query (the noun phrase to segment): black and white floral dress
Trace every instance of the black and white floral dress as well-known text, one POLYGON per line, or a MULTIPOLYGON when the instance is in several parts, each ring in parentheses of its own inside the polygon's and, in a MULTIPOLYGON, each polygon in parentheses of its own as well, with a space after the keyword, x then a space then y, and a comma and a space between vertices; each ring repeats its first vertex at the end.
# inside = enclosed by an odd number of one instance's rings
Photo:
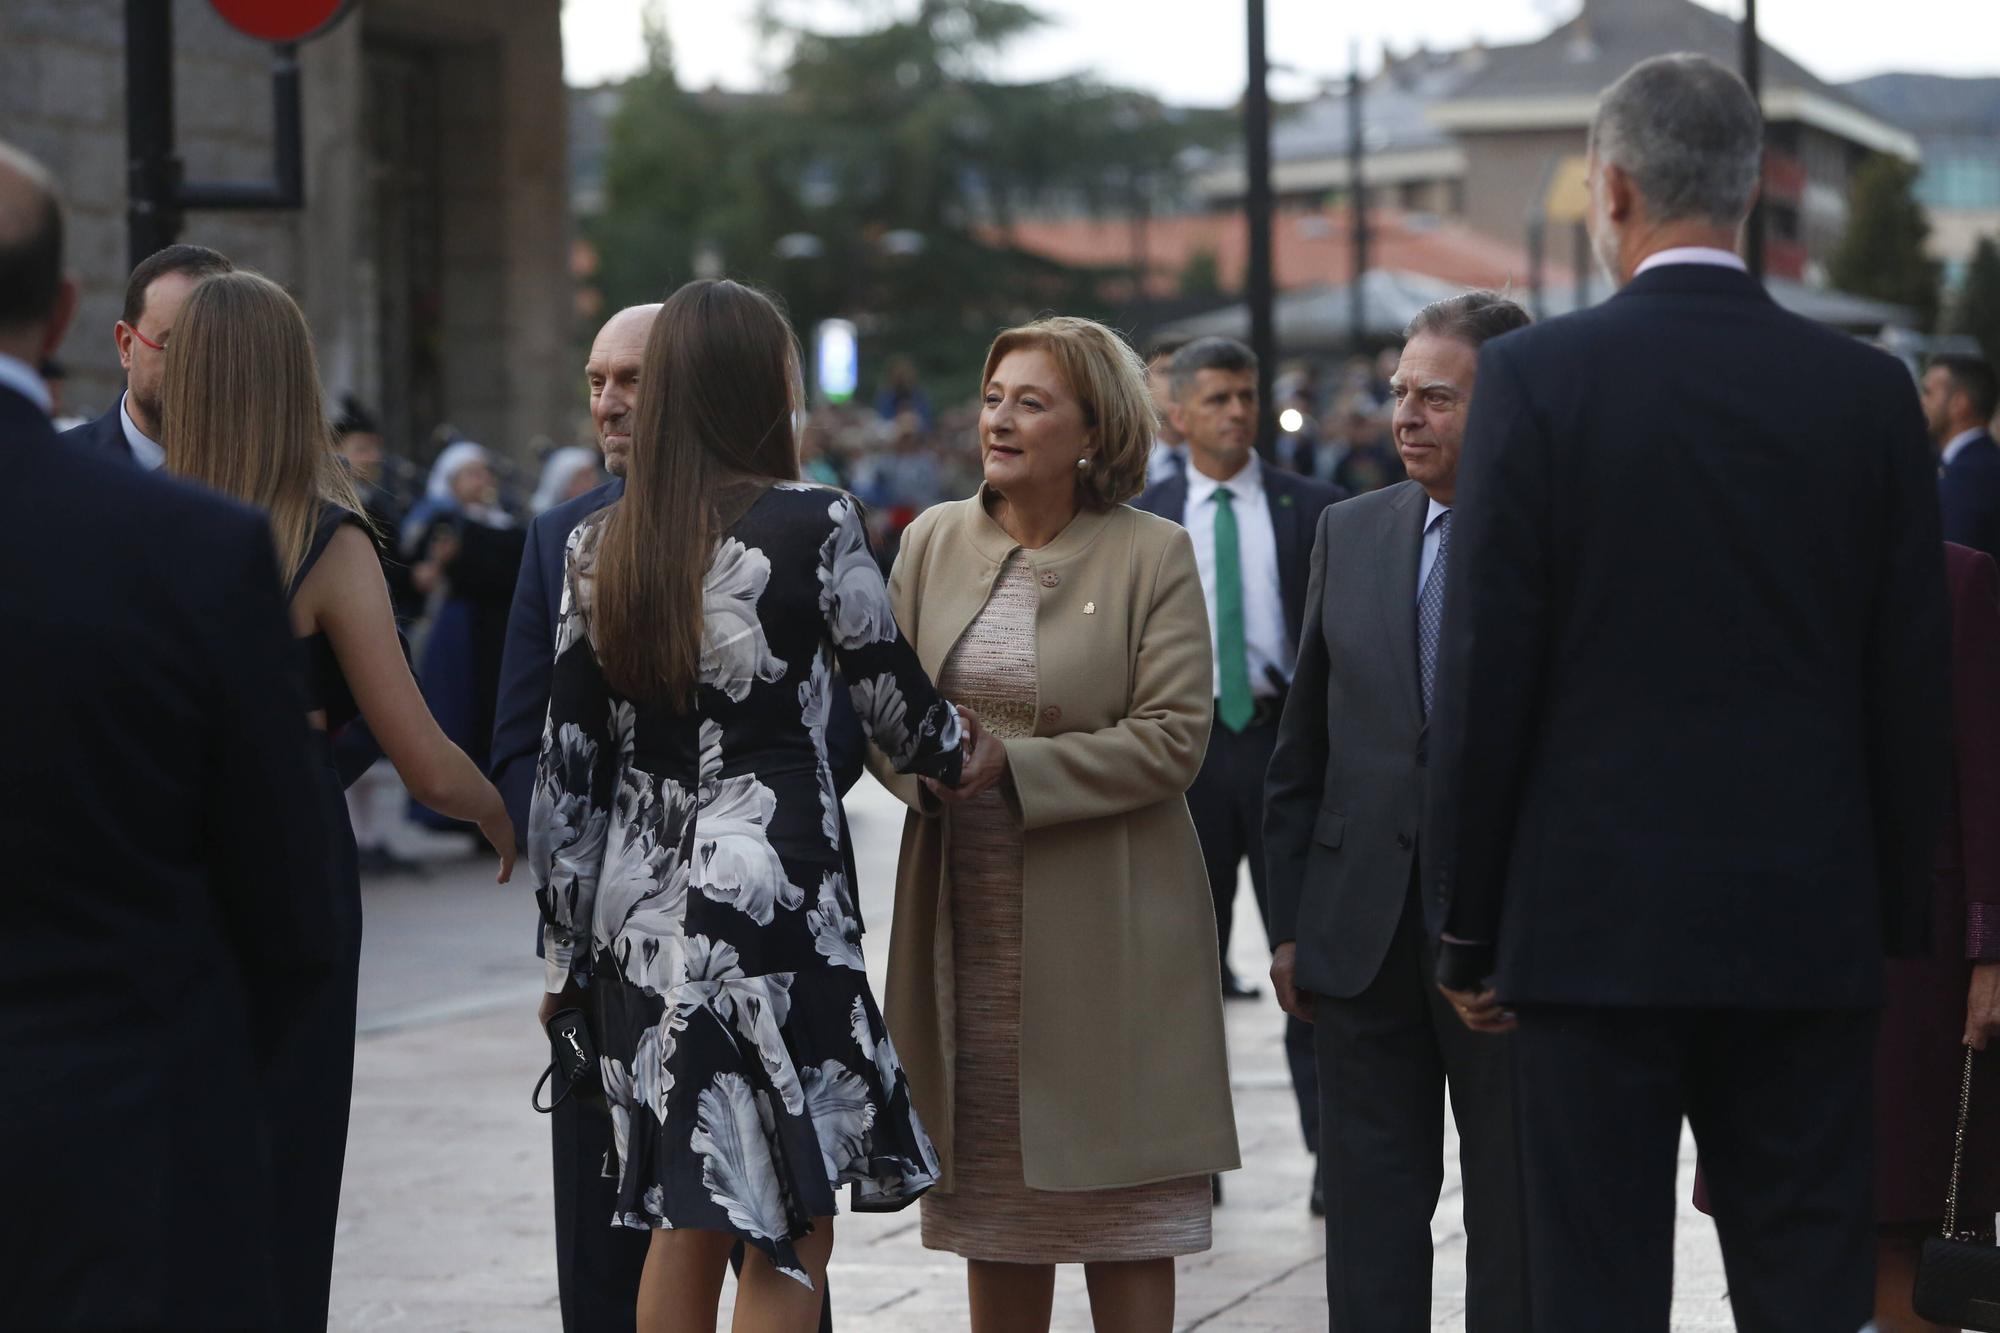
POLYGON ((731 1231, 766 1253, 781 1270, 807 1281, 792 1244, 817 1216, 833 1216, 837 1186, 854 1181, 861 1203, 908 1201, 934 1185, 939 1168, 864 972, 854 892, 843 871, 842 826, 824 739, 836 660, 869 736, 900 770, 956 782, 961 762, 961 726, 900 633, 853 500, 840 491, 785 482, 767 489, 719 541, 704 579, 704 630, 697 706, 686 714, 630 704, 607 686, 587 632, 596 550, 607 509, 579 526, 570 539, 551 693, 527 841, 545 923, 550 990, 572 975, 586 986, 619 1160, 617 1226, 731 1231))

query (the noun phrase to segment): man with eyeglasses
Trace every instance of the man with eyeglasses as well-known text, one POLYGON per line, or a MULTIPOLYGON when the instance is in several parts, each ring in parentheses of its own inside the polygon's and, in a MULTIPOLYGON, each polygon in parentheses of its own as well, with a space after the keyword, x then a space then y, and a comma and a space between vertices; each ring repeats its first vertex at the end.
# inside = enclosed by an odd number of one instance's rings
POLYGON ((182 305, 197 284, 209 275, 233 271, 232 261, 214 249, 192 244, 173 244, 141 261, 129 277, 121 319, 114 326, 114 339, 128 385, 118 404, 96 419, 62 433, 62 441, 134 463, 150 471, 164 462, 160 421, 166 347, 182 305))

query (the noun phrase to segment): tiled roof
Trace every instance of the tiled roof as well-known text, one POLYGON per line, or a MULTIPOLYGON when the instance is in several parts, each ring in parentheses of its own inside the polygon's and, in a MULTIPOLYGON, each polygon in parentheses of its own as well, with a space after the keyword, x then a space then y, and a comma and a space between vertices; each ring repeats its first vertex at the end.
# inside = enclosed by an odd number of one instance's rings
POLYGON ((1958 77, 1910 73, 1889 73, 1844 85, 1844 90, 1854 99, 1884 117, 1920 135, 1981 133, 2000 136, 2000 77, 1958 77))
MULTIPOLYGON (((1595 96, 1637 62, 1653 56, 1684 51, 1705 54, 1734 68, 1739 60, 1740 29, 1735 19, 1689 0, 1586 0, 1577 16, 1536 42, 1488 49, 1483 67, 1466 79, 1452 94, 1452 100, 1477 101, 1515 97, 1595 96)), ((1767 43, 1762 46, 1762 81, 1767 88, 1789 87, 1825 96, 1858 108, 1858 103, 1767 43)))
MULTIPOLYGON (((1424 275, 1461 286, 1522 286, 1527 282, 1528 262, 1524 249, 1458 223, 1392 209, 1371 209, 1370 266, 1424 275)), ((1239 290, 1247 267, 1248 231, 1242 215, 1234 211, 1160 217, 1148 221, 1145 232, 1148 293, 1159 297, 1178 293, 1180 274, 1199 252, 1213 255, 1223 291, 1239 290)), ((1273 264, 1275 283, 1281 290, 1347 281, 1352 265, 1348 212, 1342 211, 1281 212, 1273 220, 1273 264)), ((1012 230, 1011 241, 1023 249, 1071 266, 1115 269, 1131 265, 1134 228, 1129 218, 1021 220, 1012 230)), ((1550 283, 1572 281, 1569 267, 1551 257, 1544 278, 1550 283)))

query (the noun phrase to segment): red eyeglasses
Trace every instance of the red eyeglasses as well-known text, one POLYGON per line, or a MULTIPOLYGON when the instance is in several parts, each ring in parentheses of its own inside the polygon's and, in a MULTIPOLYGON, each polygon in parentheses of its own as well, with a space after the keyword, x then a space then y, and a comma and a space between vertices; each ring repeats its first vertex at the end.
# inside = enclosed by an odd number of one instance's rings
POLYGON ((163 353, 166 349, 165 344, 156 342, 148 338, 133 325, 127 323, 126 327, 137 340, 149 348, 163 353))

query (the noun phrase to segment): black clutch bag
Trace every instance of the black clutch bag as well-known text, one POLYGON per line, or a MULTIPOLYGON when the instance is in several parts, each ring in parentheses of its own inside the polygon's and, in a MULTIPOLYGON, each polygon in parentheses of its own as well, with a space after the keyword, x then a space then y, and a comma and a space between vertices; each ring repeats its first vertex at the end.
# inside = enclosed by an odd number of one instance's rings
POLYGON ((583 1009, 573 1007, 559 1011, 550 1018, 545 1029, 551 1044, 551 1063, 544 1071, 531 1096, 531 1105, 540 1113, 549 1114, 579 1087, 595 1087, 598 1076, 598 1061, 583 1009), (559 1073, 562 1080, 561 1090, 547 1106, 540 1105, 541 1090, 559 1073))
POLYGON ((2000 1330, 2000 1248, 1991 1234, 1957 1228, 1958 1199, 1968 1119, 1974 1048, 1966 1046, 1952 1168, 1942 1235, 1924 1241, 1912 1299, 1915 1313, 1937 1324, 1990 1333, 2000 1330))

